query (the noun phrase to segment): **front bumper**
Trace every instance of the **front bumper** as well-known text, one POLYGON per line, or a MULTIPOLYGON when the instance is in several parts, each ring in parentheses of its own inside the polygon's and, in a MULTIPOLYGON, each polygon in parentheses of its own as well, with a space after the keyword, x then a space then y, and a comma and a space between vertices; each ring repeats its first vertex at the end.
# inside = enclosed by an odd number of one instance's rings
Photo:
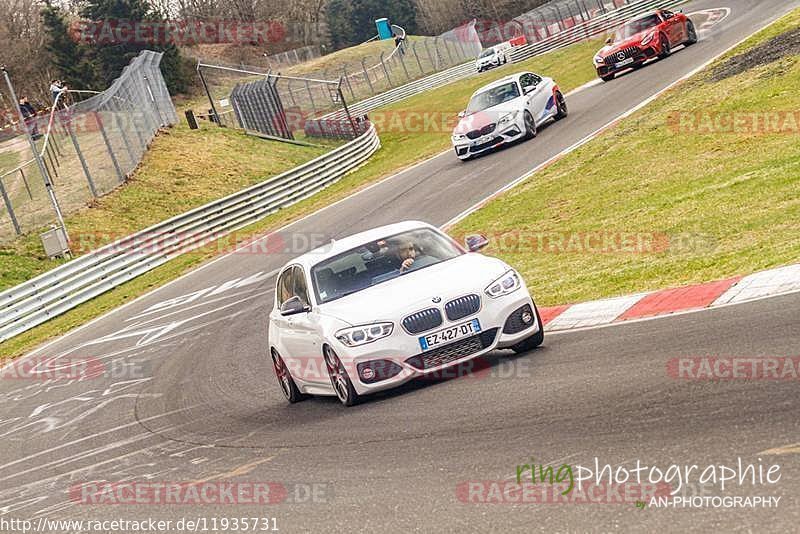
POLYGON ((638 46, 627 48, 625 52, 626 58, 621 61, 617 61, 615 57, 613 61, 608 58, 613 58, 615 53, 612 53, 604 57, 604 63, 600 64, 594 63, 599 77, 609 76, 641 65, 647 61, 658 56, 658 49, 657 51, 651 43, 646 46, 638 46), (633 60, 621 65, 623 61, 632 60, 633 60))
POLYGON ((499 127, 493 132, 489 134, 473 140, 467 138, 457 141, 453 141, 453 147, 458 158, 463 160, 492 150, 504 144, 519 140, 523 137, 525 133, 524 123, 521 118, 499 127))
POLYGON ((476 70, 479 72, 500 66, 501 64, 500 59, 493 59, 493 60, 476 64, 476 70))
POLYGON ((425 352, 420 349, 419 338, 431 332, 425 332, 415 335, 409 334, 399 327, 389 337, 358 347, 347 347, 339 344, 334 348, 347 369, 356 391, 362 395, 396 387, 415 378, 439 373, 443 370, 466 362, 499 348, 507 348, 538 332, 541 327, 535 313, 530 325, 523 325, 508 318, 519 316, 519 310, 527 305, 533 311, 533 302, 524 285, 512 293, 495 299, 482 294, 482 304, 478 313, 453 321, 445 320, 435 331, 478 318, 481 326, 481 333, 425 352), (384 376, 393 375, 373 383, 365 383, 358 371, 360 363, 372 362, 385 359, 389 365, 382 364, 381 369, 392 369, 384 376), (473 338, 482 338, 470 343, 465 341, 473 338), (437 365, 437 360, 446 362, 437 365))

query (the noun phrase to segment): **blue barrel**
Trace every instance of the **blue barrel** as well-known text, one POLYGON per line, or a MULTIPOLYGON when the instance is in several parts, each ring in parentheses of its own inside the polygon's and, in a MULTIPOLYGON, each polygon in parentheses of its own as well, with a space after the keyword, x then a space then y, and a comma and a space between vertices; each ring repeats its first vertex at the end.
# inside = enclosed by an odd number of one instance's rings
POLYGON ((393 38, 392 32, 388 18, 382 18, 374 20, 377 28, 378 35, 381 40, 393 38))

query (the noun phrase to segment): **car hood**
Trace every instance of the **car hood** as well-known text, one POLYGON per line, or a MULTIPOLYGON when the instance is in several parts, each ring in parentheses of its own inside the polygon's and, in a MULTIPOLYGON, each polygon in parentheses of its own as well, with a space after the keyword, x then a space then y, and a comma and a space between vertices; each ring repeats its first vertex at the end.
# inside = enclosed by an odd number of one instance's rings
POLYGON ((480 129, 492 123, 497 123, 500 117, 510 112, 519 110, 520 106, 516 104, 520 97, 472 114, 462 117, 453 131, 453 134, 465 134, 471 131, 480 129))
POLYGON ((470 293, 480 294, 482 298, 488 298, 483 292, 488 285, 507 271, 510 267, 499 259, 485 256, 477 253, 467 253, 452 259, 402 275, 396 278, 319 306, 320 312, 353 325, 366 324, 383 321, 398 321, 407 314, 432 306, 442 306, 450 299, 470 293), (442 301, 436 304, 431 300, 438 296, 442 301))
POLYGON ((650 29, 640 32, 627 39, 610 44, 605 46, 598 51, 598 55, 605 57, 614 52, 632 46, 638 45, 645 36, 654 30, 654 28, 650 28, 650 29))

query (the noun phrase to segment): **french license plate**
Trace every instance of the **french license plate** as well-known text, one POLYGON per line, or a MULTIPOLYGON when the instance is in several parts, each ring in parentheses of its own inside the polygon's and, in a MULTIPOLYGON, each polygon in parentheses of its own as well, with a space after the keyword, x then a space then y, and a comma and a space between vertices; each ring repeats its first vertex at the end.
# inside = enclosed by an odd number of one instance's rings
POLYGON ((634 58, 631 57, 624 60, 615 64, 616 69, 617 68, 630 64, 634 62, 634 58))
POLYGON ((418 338, 422 350, 426 351, 441 345, 447 344, 458 340, 481 332, 481 327, 478 319, 476 318, 467 322, 455 325, 418 338))

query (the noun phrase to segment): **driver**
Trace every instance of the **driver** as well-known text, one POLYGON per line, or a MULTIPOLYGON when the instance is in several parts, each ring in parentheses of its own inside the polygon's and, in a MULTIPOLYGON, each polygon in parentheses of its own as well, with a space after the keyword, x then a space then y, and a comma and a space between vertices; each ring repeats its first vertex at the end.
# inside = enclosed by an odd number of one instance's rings
POLYGON ((414 263, 417 256, 417 251, 413 242, 407 239, 399 241, 392 242, 392 251, 399 264, 399 268, 400 272, 405 272, 409 270, 414 263))

